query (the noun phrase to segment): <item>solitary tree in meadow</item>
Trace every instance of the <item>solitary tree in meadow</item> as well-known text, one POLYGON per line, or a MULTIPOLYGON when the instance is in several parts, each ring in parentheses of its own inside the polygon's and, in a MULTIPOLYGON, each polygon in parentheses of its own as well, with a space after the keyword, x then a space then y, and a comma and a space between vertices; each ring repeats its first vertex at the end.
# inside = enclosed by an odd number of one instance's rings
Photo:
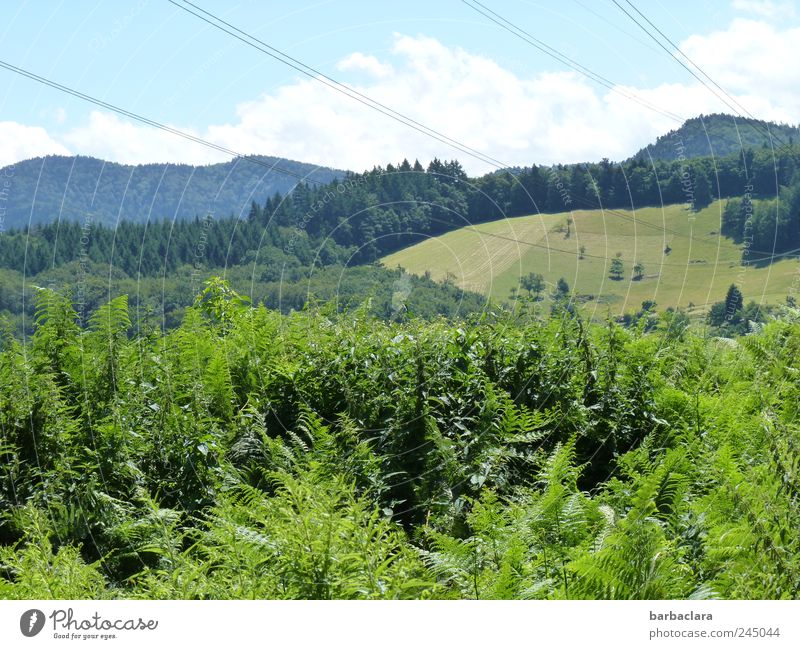
POLYGON ((619 257, 612 259, 609 274, 610 278, 617 281, 622 280, 624 273, 624 263, 619 257))
POLYGON ((744 306, 743 301, 743 296, 739 288, 735 284, 731 284, 727 292, 725 299, 725 316, 728 321, 733 320, 739 312, 741 312, 744 306))
POLYGON ((545 281, 543 275, 539 273, 532 272, 521 278, 521 287, 527 291, 529 296, 533 295, 537 300, 540 294, 545 290, 545 281))

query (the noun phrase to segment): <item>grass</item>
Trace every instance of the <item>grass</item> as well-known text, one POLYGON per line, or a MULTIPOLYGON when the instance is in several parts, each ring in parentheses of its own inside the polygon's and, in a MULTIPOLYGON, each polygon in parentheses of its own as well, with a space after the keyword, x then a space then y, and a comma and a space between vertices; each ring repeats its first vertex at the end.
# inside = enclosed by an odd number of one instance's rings
POLYGON ((501 301, 508 300, 513 290, 523 292, 519 279, 530 272, 542 273, 550 291, 562 276, 590 310, 602 315, 636 310, 644 300, 653 300, 661 307, 682 307, 698 313, 722 298, 732 282, 741 288, 746 299, 762 304, 784 303, 794 281, 796 290, 800 281, 797 258, 782 259, 767 265, 743 265, 741 246, 719 234, 724 201, 718 201, 696 214, 681 205, 645 208, 632 211, 581 210, 570 213, 545 214, 506 219, 463 228, 423 242, 384 257, 381 263, 390 268, 399 266, 413 274, 429 273, 436 280, 451 279, 457 286, 479 292, 501 301), (625 273, 622 281, 608 278, 611 262, 618 255, 624 263, 625 273), (645 264, 643 279, 633 280, 633 267, 636 262, 645 264), (572 219, 568 235, 566 219, 572 219))

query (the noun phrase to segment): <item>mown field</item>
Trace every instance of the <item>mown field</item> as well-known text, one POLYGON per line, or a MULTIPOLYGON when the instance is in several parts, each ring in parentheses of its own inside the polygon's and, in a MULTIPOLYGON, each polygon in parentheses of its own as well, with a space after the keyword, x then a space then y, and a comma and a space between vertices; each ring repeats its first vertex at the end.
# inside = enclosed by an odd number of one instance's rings
MULTIPOLYGON (((793 282, 798 286, 800 267, 795 257, 780 258, 772 263, 742 265, 742 246, 719 234, 724 201, 717 201, 696 214, 681 205, 623 211, 580 210, 570 213, 536 215, 506 219, 464 228, 424 241, 383 258, 381 263, 391 268, 399 266, 414 274, 429 272, 434 279, 450 278, 460 287, 482 293, 498 300, 507 300, 514 289, 524 294, 519 279, 530 272, 542 273, 551 290, 562 276, 592 314, 603 317, 637 309, 644 300, 654 300, 660 308, 677 307, 697 312, 722 299, 731 283, 738 284, 746 298, 760 304, 777 304, 785 301, 793 282), (622 281, 609 278, 611 260, 620 255, 626 270, 622 281), (636 262, 644 263, 645 271, 642 279, 634 279, 633 267, 636 262), (567 237, 567 219, 572 219, 567 237)), ((763 254, 752 251, 750 259, 763 258, 763 254)))
POLYGON ((133 331, 125 297, 116 298, 81 326, 69 300, 49 290, 39 291, 35 334, 24 343, 6 334, 0 341, 0 598, 607 598, 800 598, 800 429, 797 418, 800 399, 800 311, 788 308, 744 338, 704 338, 665 312, 650 332, 589 322, 577 312, 488 311, 470 320, 377 319, 366 306, 343 314, 328 305, 286 315, 247 303, 220 280, 211 280, 175 331, 133 331))

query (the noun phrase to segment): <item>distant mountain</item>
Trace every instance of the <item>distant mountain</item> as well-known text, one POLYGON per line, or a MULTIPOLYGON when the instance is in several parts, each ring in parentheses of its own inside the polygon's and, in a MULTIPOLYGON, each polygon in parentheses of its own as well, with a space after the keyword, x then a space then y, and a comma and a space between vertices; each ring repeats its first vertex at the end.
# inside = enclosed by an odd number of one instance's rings
POLYGON ((775 148, 800 141, 800 127, 752 119, 748 119, 722 114, 713 114, 689 119, 679 128, 657 138, 656 142, 638 151, 633 158, 647 159, 648 155, 654 159, 670 161, 683 157, 687 159, 706 156, 725 156, 749 148, 755 149, 770 146, 770 134, 775 148))
POLYGON ((0 194, 4 230, 59 220, 82 221, 90 213, 93 223, 113 225, 119 218, 130 221, 189 219, 211 212, 218 217, 247 215, 252 200, 262 203, 277 192, 285 193, 295 185, 298 178, 270 169, 272 165, 301 176, 325 183, 342 176, 347 172, 268 156, 257 157, 266 166, 238 158, 225 163, 202 166, 167 164, 124 165, 83 156, 49 156, 27 160, 0 169, 0 194))

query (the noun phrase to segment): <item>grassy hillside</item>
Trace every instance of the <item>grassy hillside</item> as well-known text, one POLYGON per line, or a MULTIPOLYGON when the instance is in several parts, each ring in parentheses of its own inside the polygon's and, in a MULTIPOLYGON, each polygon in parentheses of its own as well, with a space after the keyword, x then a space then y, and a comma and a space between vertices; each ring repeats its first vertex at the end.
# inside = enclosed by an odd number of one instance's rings
POLYGON ((723 298, 731 282, 741 287, 746 299, 762 303, 784 302, 797 271, 797 260, 787 258, 768 264, 742 266, 740 246, 719 234, 723 202, 718 201, 694 215, 682 205, 614 212, 594 210, 528 216, 496 221, 465 228, 430 239, 383 258, 382 263, 391 268, 399 266, 414 274, 429 272, 434 279, 451 278, 458 286, 483 293, 499 300, 506 300, 514 289, 521 291, 520 278, 531 272, 542 273, 550 293, 559 278, 563 277, 588 308, 603 313, 620 313, 638 308, 643 300, 654 300, 661 307, 701 308, 723 298), (615 281, 609 278, 610 264, 619 252, 625 268, 624 279, 615 281), (645 271, 642 280, 633 280, 633 264, 644 263, 645 271), (574 219, 568 237, 566 230, 568 218, 574 219))

